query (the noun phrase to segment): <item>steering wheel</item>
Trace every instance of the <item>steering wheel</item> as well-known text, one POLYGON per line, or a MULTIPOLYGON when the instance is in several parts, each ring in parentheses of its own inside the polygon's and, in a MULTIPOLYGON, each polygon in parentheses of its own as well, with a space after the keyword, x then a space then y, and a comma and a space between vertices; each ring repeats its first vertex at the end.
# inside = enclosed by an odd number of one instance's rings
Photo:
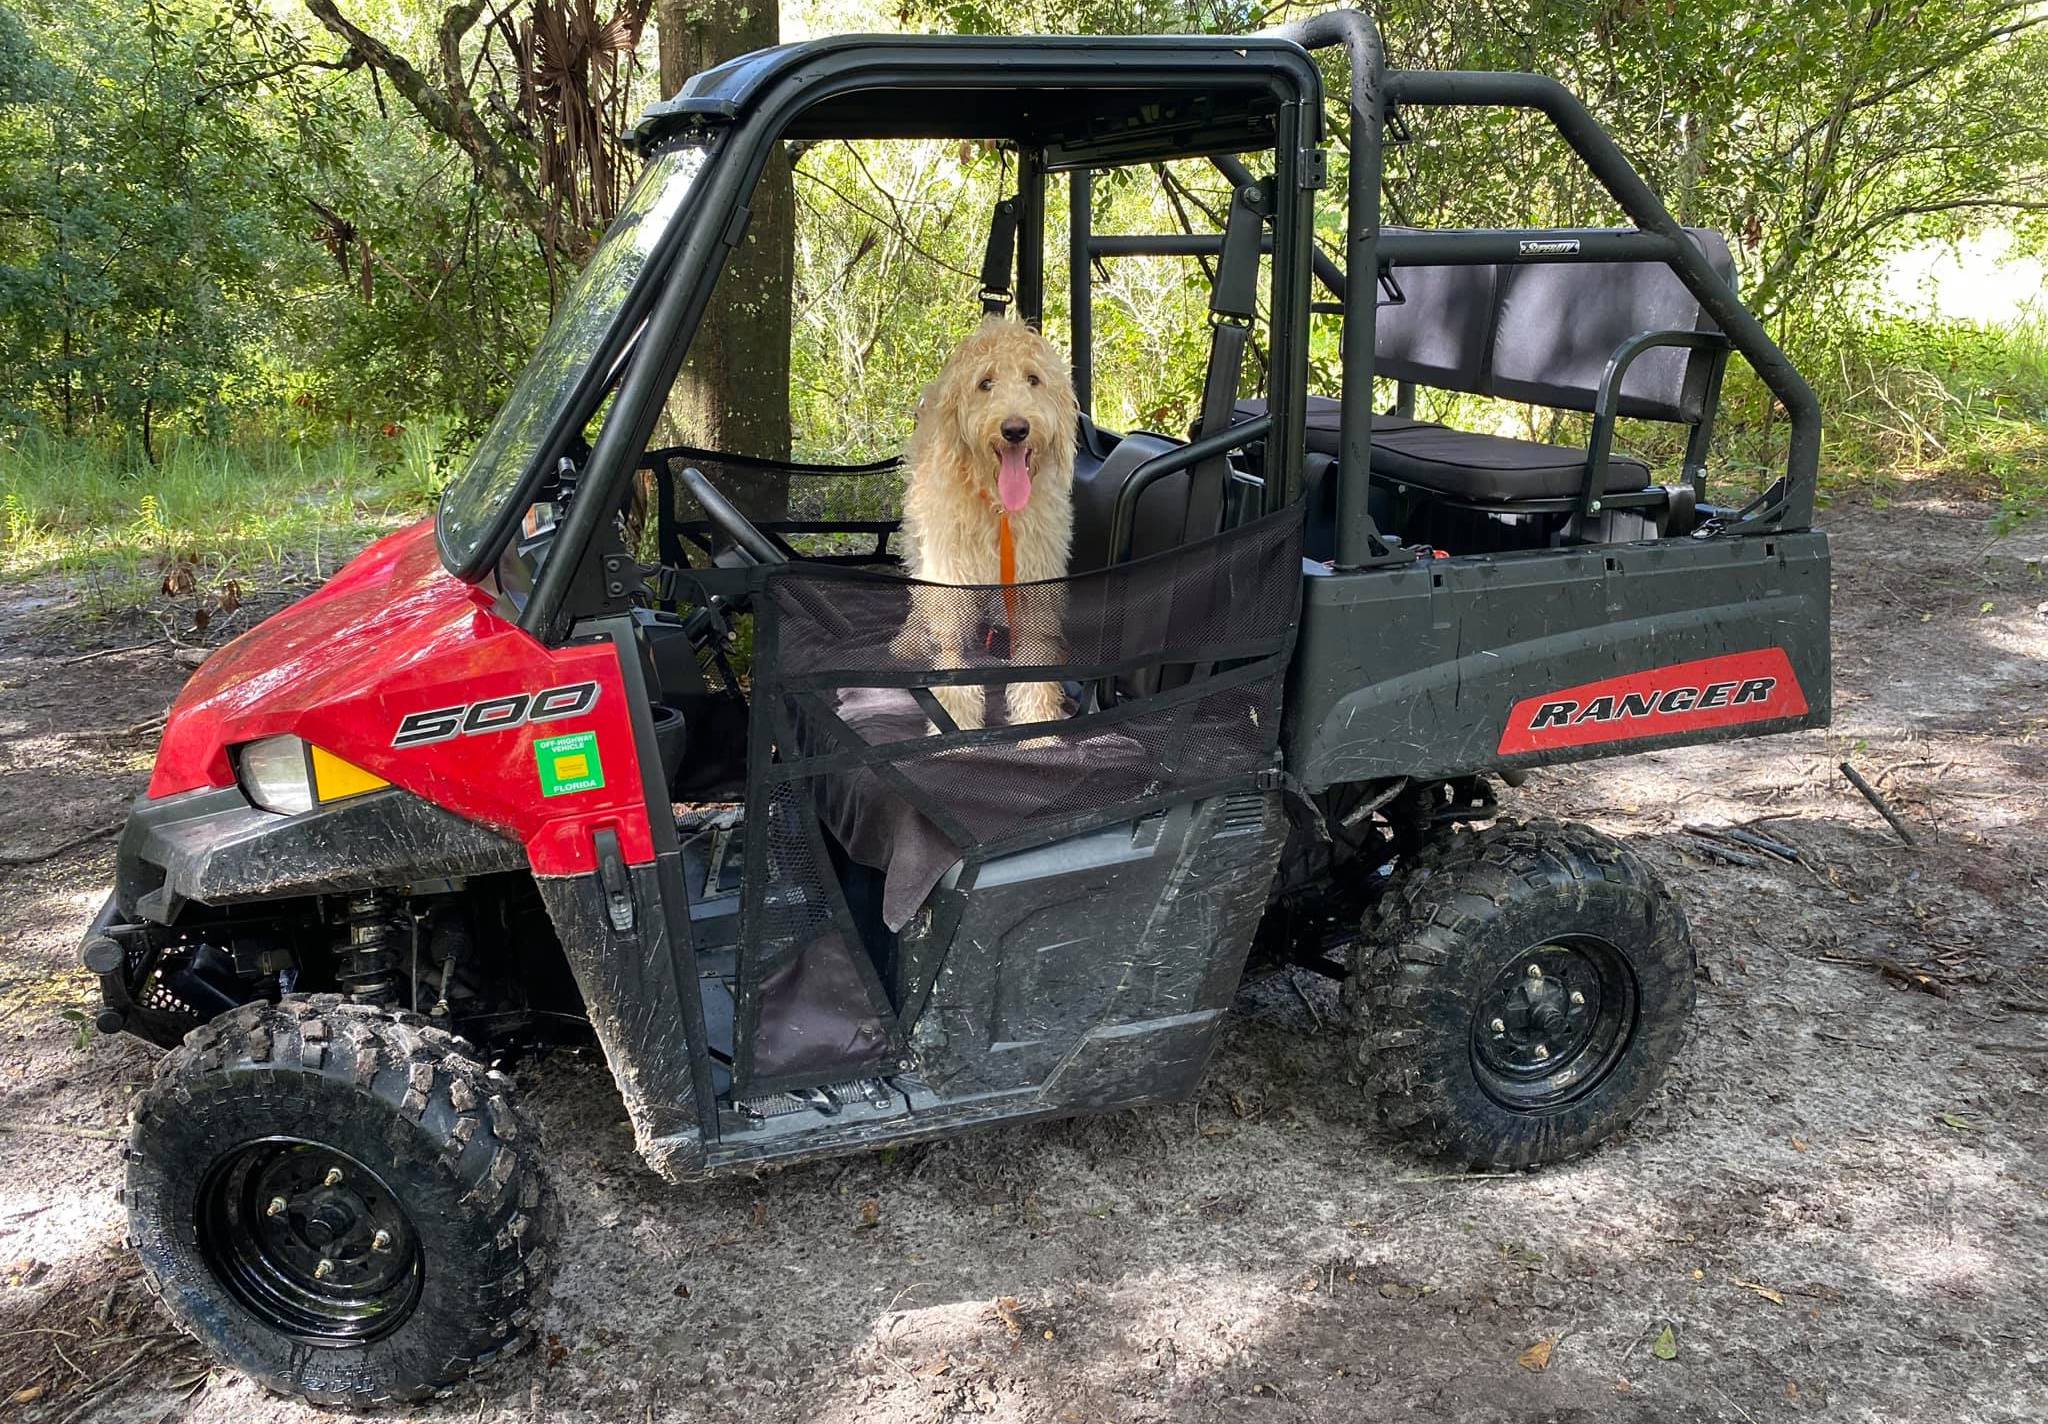
POLYGON ((770 540, 696 467, 684 467, 679 477, 691 496, 697 500, 710 522, 723 532, 749 561, 756 564, 776 564, 788 562, 788 556, 770 540))

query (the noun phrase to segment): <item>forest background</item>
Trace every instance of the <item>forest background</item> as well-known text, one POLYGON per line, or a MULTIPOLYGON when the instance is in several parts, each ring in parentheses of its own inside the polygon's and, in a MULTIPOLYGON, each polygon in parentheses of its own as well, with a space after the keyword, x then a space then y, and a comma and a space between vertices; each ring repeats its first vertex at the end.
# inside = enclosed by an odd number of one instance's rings
MULTIPOLYGON (((777 40, 851 31, 1241 32, 1320 8, 1193 0, 783 0, 381 0, 0 0, 0 579, 86 572, 105 607, 152 595, 169 566, 205 586, 231 585, 291 557, 327 569, 371 534, 424 513, 494 411, 638 167, 616 139, 643 107, 716 60, 777 40)), ((2048 508, 2048 311, 2039 258, 2048 251, 2048 5, 2029 0, 1390 0, 1377 10, 1394 65, 1548 72, 1582 95, 1681 218, 1730 235, 1744 295, 1823 395, 1826 489, 1870 481, 1880 501, 1930 477, 1994 499, 2001 528, 2048 508), (1922 279, 1936 266, 1974 278, 1980 298, 1965 316, 1922 279)), ((727 321, 718 361, 693 365, 670 408, 675 433, 695 444, 826 459, 866 459, 897 448, 945 344, 971 324, 989 212, 1009 173, 1005 155, 973 144, 817 145, 772 179, 727 296, 751 282, 787 293, 789 322, 727 321)), ((1617 216, 1564 148, 1532 120, 1419 115, 1388 163, 1389 217, 1424 225, 1607 224, 1617 216)), ((1098 418, 1116 427, 1183 425, 1200 379, 1206 278, 1192 260, 1119 261, 1098 277, 1098 418)), ((1102 230, 1211 230, 1217 181, 1176 165, 1151 182, 1101 180, 1096 204, 1102 230)), ((1737 362, 1725 399, 1714 469, 1735 493, 1758 484, 1784 437, 1781 414, 1737 362)), ((1434 412, 1513 431, 1562 433, 1573 418, 1443 396, 1434 412)), ((1314 345, 1321 389, 1335 373, 1335 322, 1314 345)), ((1052 281, 1047 327, 1061 333, 1064 284, 1052 281)), ((1063 252, 1064 198, 1051 212, 1053 261, 1063 252)))

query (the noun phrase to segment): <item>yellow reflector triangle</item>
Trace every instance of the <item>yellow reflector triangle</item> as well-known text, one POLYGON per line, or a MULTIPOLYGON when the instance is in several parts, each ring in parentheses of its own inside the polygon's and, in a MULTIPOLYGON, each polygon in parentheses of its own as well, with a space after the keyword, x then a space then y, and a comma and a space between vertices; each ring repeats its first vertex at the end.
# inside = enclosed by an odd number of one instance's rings
POLYGON ((316 799, 322 802, 333 801, 383 788, 389 785, 387 781, 350 763, 314 744, 310 749, 316 799))

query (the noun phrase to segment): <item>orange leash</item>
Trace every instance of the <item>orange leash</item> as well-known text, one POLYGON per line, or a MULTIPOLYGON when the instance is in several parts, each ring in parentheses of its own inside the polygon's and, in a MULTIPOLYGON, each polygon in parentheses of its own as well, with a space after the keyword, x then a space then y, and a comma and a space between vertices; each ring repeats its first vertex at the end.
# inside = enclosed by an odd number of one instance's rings
POLYGON ((1002 596, 1009 628, 1014 639, 1017 618, 1017 596, 1013 586, 1016 581, 1016 561, 1014 540, 1008 512, 999 510, 999 580, 1004 587, 1002 596))

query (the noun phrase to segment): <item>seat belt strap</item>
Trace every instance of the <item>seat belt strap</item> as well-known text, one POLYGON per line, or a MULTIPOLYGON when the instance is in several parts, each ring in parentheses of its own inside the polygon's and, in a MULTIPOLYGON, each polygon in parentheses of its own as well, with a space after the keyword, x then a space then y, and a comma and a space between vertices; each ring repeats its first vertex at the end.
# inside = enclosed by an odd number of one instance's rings
POLYGON ((990 316, 1003 315, 1011 304, 1016 239, 1020 216, 1020 204, 1018 198, 1005 198, 996 205, 982 267, 980 296, 984 314, 990 316))
MULTIPOLYGON (((1194 438, 1199 439, 1225 430, 1231 421, 1256 307, 1258 278, 1265 214, 1271 202, 1264 185, 1246 184, 1233 191, 1209 305, 1212 318, 1210 351, 1194 438)), ((1221 529, 1225 485, 1229 475, 1228 456, 1217 456, 1192 470, 1182 539, 1192 541, 1213 536, 1221 529)))

